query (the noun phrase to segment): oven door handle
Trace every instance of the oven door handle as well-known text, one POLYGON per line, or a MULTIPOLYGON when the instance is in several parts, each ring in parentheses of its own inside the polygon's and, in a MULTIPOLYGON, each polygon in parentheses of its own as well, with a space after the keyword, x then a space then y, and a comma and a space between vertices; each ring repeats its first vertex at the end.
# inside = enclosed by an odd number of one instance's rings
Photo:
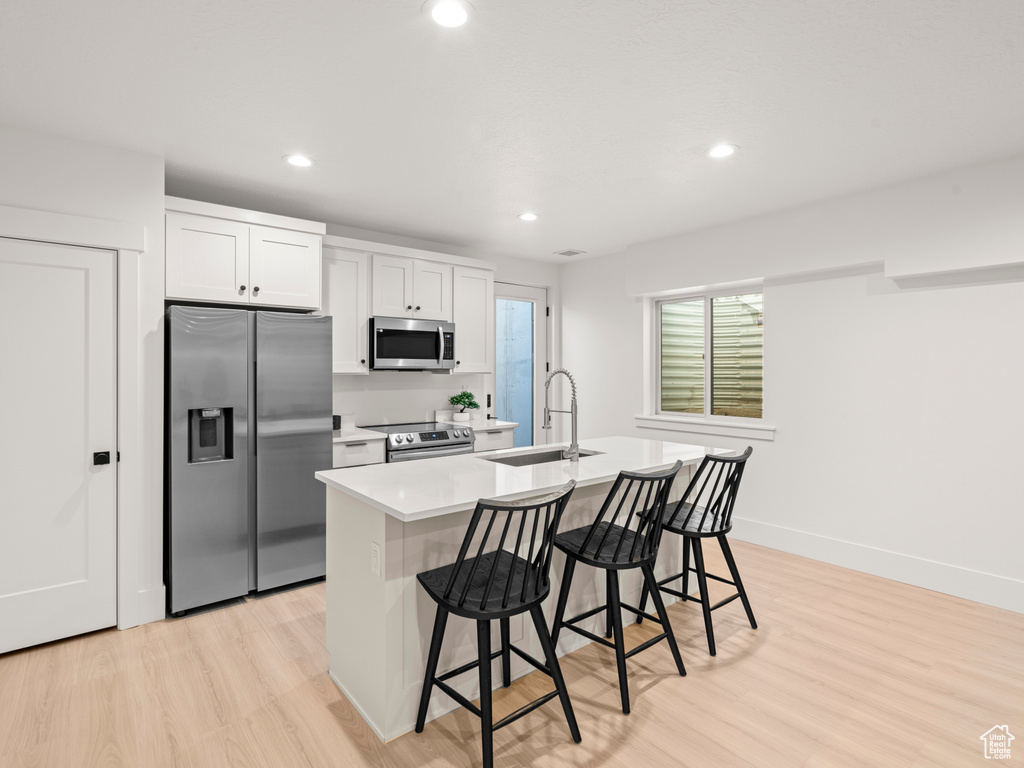
POLYGON ((462 444, 457 446, 447 447, 415 449, 402 451, 390 451, 387 458, 388 462, 395 462, 408 461, 435 457, 457 455, 461 454, 472 453, 474 449, 472 444, 462 444))

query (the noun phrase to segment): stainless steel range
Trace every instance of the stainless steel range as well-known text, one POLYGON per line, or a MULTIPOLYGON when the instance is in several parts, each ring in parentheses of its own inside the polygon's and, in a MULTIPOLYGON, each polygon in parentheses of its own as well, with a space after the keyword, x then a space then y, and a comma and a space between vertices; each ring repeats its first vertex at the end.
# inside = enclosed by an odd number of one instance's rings
POLYGON ((361 428, 386 433, 386 462, 407 461, 474 452, 475 435, 471 427, 435 422, 418 422, 414 423, 365 426, 361 428))

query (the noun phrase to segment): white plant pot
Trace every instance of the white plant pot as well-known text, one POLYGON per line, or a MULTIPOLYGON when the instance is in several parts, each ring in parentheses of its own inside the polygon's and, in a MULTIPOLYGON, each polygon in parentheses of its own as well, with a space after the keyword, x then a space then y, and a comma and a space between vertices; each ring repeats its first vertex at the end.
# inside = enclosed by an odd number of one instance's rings
POLYGON ((453 420, 457 422, 467 422, 471 419, 471 414, 464 412, 457 412, 452 415, 453 420))

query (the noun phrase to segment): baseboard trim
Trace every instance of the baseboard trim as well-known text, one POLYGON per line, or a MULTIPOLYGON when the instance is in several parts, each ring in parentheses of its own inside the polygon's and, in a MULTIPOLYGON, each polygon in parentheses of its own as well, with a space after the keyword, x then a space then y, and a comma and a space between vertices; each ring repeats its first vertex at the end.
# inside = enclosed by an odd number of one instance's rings
POLYGON ((764 546, 840 566, 1019 613, 1024 613, 1024 581, 947 564, 762 522, 737 517, 730 538, 764 546))
POLYGON ((334 676, 333 672, 329 671, 329 677, 359 714, 369 727, 383 744, 387 739, 382 731, 359 704, 356 699, 349 694, 344 685, 334 676))

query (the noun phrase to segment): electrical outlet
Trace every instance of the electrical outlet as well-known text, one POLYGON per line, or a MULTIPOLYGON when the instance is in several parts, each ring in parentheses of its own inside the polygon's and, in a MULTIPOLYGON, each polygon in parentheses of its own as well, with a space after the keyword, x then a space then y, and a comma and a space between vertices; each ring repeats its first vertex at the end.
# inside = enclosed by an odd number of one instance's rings
POLYGON ((371 575, 378 577, 381 575, 381 549, 380 545, 371 541, 370 560, 371 575))

